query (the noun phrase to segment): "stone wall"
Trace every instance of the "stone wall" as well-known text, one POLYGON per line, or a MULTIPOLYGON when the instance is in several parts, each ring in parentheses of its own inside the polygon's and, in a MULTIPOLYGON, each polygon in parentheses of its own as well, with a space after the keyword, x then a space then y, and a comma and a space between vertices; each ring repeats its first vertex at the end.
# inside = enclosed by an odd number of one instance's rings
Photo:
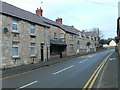
POLYGON ((32 23, 18 19, 19 23, 18 28, 18 32, 20 33, 16 33, 12 32, 12 27, 11 25, 12 19, 17 19, 9 16, 2 15, 2 23, 3 21, 2 27, 3 27, 2 29, 6 27, 9 31, 6 33, 2 32, 3 36, 2 35, 3 39, 3 47, 2 45, 3 53, 2 64, 2 68, 9 68, 18 66, 32 63, 38 63, 41 59, 41 43, 44 43, 44 60, 47 60, 47 55, 48 57, 49 59, 50 57, 50 53, 48 35, 46 31, 48 31, 48 29, 42 26, 35 24, 35 35, 37 36, 31 37, 30 34, 30 24, 32 23), (19 57, 17 58, 13 58, 12 55, 12 42, 15 41, 19 42, 19 57), (30 54, 30 43, 35 43, 35 57, 31 57, 30 54), (48 56, 47 53, 47 47, 48 49, 48 56))

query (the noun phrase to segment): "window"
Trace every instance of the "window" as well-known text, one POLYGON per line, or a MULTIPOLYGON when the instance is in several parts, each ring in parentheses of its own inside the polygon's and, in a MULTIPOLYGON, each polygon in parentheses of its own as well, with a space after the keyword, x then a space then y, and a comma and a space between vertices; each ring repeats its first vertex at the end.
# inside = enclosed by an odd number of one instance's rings
POLYGON ((18 53, 18 46, 19 48, 18 42, 13 42, 12 45, 12 56, 14 57, 18 57, 19 56, 18 53))
POLYGON ((83 45, 80 45, 80 49, 83 49, 83 45))
POLYGON ((59 34, 60 38, 64 38, 64 33, 61 33, 59 34))
POLYGON ((30 52, 31 56, 35 56, 35 43, 31 43, 30 46, 30 50, 31 48, 30 52))
POLYGON ((31 24, 30 29, 30 33, 31 35, 35 35, 35 25, 31 24))
POLYGON ((16 20, 12 20, 12 31, 17 32, 18 32, 18 21, 16 20))
POLYGON ((57 34, 55 32, 54 34, 54 38, 57 38, 57 34))
POLYGON ((70 40, 73 40, 73 36, 74 35, 70 34, 70 40))
POLYGON ((74 45, 72 44, 70 44, 70 50, 73 51, 74 49, 74 45))
POLYGON ((96 37, 94 37, 95 42, 96 41, 96 37))
POLYGON ((83 48, 86 49, 86 45, 84 45, 83 48))

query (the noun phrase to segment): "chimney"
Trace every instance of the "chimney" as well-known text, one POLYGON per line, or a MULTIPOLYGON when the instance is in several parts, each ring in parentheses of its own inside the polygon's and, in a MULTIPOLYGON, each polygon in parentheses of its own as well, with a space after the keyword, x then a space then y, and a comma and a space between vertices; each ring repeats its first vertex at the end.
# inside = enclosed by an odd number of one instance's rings
POLYGON ((62 18, 58 18, 57 20, 56 18, 56 22, 60 24, 62 24, 62 18))
POLYGON ((36 14, 36 15, 41 16, 42 16, 43 10, 42 11, 41 6, 39 10, 37 7, 36 14))
POLYGON ((85 33, 85 30, 83 30, 81 31, 85 33))
POLYGON ((74 29, 74 26, 70 26, 71 29, 74 29))

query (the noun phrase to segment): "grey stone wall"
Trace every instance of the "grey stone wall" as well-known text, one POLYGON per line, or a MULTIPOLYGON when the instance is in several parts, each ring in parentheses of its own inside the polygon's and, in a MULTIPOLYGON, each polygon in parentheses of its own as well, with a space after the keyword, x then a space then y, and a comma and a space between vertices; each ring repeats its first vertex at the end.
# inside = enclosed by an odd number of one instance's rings
POLYGON ((9 32, 6 33, 2 32, 3 36, 3 47, 2 45, 3 53, 2 64, 2 68, 7 68, 16 67, 22 65, 24 65, 32 63, 38 63, 41 59, 41 43, 44 43, 44 60, 47 60, 47 51, 46 51, 48 47, 48 58, 50 58, 49 41, 48 36, 49 35, 45 32, 49 30, 48 29, 42 26, 35 24, 35 35, 36 35, 35 37, 31 37, 30 34, 30 24, 32 23, 18 19, 19 20, 18 31, 20 33, 16 33, 12 32, 12 27, 11 25, 12 19, 17 19, 9 16, 7 16, 3 15, 2 18, 3 25, 1 26, 3 27, 2 30, 5 26, 6 27, 9 29, 9 32), (13 58, 12 55, 12 42, 15 41, 19 42, 19 57, 17 58, 13 58), (35 57, 31 57, 30 54, 30 43, 35 43, 35 57))
POLYGON ((90 40, 86 38, 83 38, 73 34, 73 38, 71 41, 70 36, 71 34, 69 33, 67 33, 63 30, 57 27, 53 26, 50 27, 52 28, 47 28, 40 25, 35 24, 35 36, 33 37, 31 37, 30 32, 30 25, 33 23, 26 21, 22 20, 5 15, 1 15, 0 13, 1 18, 0 19, 2 22, 0 25, 3 27, 0 27, 1 31, 0 32, 2 39, 1 41, 0 39, 0 46, 2 49, 0 53, 2 58, 2 64, 1 68, 10 68, 19 66, 34 63, 38 63, 41 59, 41 43, 44 43, 44 50, 43 48, 44 54, 44 61, 50 58, 51 57, 58 57, 58 55, 56 56, 50 56, 50 39, 54 38, 54 33, 56 33, 56 38, 60 39, 66 43, 67 45, 66 50, 62 53, 65 55, 70 56, 68 55, 73 55, 77 54, 77 50, 79 49, 79 53, 86 53, 91 50, 94 51, 95 49, 91 48, 93 49, 88 48, 84 49, 85 48, 80 48, 81 46, 85 46, 88 41, 90 41, 92 46, 93 44, 94 46, 95 42, 94 40, 90 40), (17 58, 13 58, 12 55, 12 42, 15 41, 19 42, 19 57, 17 58), (12 19, 17 19, 19 21, 18 26, 18 32, 20 33, 14 33, 12 30, 12 19), (30 43, 35 43, 35 56, 33 57, 30 56, 30 43), (8 28, 9 31, 6 33, 3 32, 3 30, 5 27, 8 28), (64 34, 64 38, 60 38, 60 33, 62 33, 64 34), (78 39, 80 42, 80 44, 78 47, 77 44, 78 39), (73 50, 71 50, 71 46, 69 45, 73 45, 73 50), (3 39, 3 43, 2 41, 3 39))
MULTIPOLYGON (((2 67, 2 17, 0 13, 0 68, 2 67)), ((2 90, 2 80, 0 80, 0 90, 2 90)), ((1 0, 0 1, 0 11, 2 11, 2 4, 1 0)), ((2 78, 2 70, 0 69, 0 78, 2 78)))

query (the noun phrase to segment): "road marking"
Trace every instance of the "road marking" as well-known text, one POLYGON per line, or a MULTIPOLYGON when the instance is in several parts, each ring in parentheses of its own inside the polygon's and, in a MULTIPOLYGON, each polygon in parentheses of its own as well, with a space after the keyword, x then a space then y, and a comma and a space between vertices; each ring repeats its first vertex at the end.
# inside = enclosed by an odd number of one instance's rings
POLYGON ((57 72, 53 73, 55 75, 66 70, 71 68, 75 66, 73 65, 70 66, 61 70, 57 72))
POLYGON ((39 81, 35 81, 33 82, 32 82, 23 86, 22 86, 15 90, 17 90, 22 89, 29 86, 34 84, 38 82, 39 81))
POLYGON ((81 58, 92 57, 96 55, 97 54, 91 54, 89 55, 81 56, 81 58))
POLYGON ((85 59, 85 60, 78 62, 81 63, 82 63, 88 60, 89 59, 85 59))
POLYGON ((80 63, 84 62, 82 61, 78 62, 80 63))
POLYGON ((9 76, 1 78, 0 79, 1 80, 7 79, 18 76, 22 75, 35 71, 45 68, 47 67, 41 67, 36 69, 35 69, 24 72, 16 74, 9 76))
POLYGON ((93 86, 100 72, 107 61, 109 57, 113 54, 113 52, 109 54, 102 62, 95 71, 85 85, 82 90, 86 90, 84 89, 87 88, 91 89, 93 86))
POLYGON ((109 61, 113 61, 117 59, 115 58, 110 58, 109 61))
POLYGON ((99 74, 103 67, 105 63, 104 62, 96 74, 89 87, 87 88, 92 88, 92 87, 96 80, 99 74))

